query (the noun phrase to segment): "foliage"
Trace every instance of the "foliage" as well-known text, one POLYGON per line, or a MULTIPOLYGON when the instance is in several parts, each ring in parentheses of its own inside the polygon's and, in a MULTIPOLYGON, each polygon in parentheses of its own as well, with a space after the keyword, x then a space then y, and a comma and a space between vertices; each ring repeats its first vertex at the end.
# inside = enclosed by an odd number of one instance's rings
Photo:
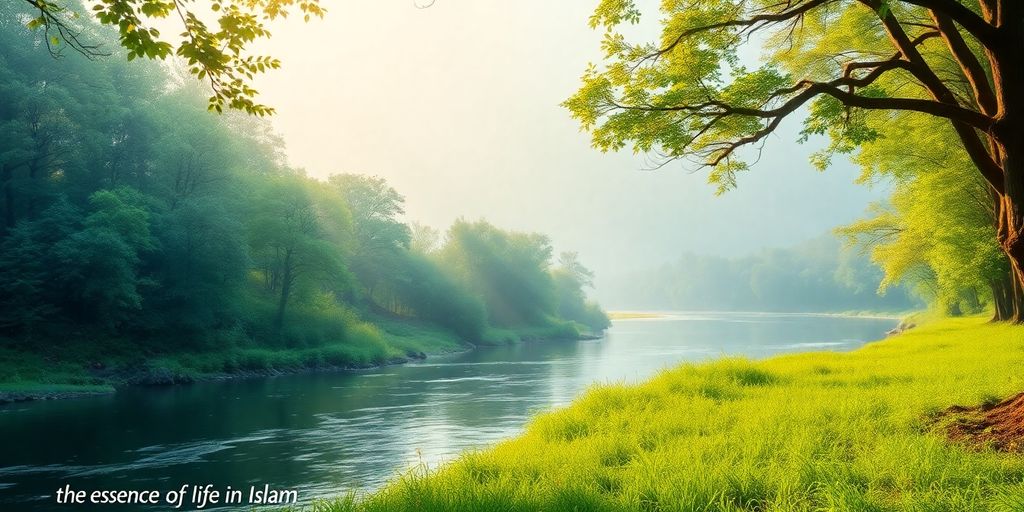
POLYGON ((444 266, 452 271, 456 278, 485 301, 491 324, 500 327, 515 327, 545 324, 554 313, 555 305, 554 287, 549 269, 552 250, 548 239, 544 235, 503 231, 484 221, 470 222, 459 220, 449 230, 446 242, 438 255, 444 266))
MULTIPOLYGON (((563 104, 590 133, 595 147, 606 152, 630 147, 636 152, 657 154, 668 161, 690 158, 711 169, 709 180, 723 191, 736 185, 736 176, 758 152, 745 150, 762 143, 788 116, 805 117, 804 136, 828 134, 833 143, 813 160, 821 167, 827 166, 833 153, 846 153, 877 138, 885 117, 907 112, 954 122, 963 147, 982 144, 970 126, 986 131, 995 120, 973 110, 971 91, 960 97, 960 80, 943 78, 970 72, 959 67, 979 58, 977 48, 949 54, 965 38, 986 44, 990 27, 979 15, 955 2, 922 6, 914 2, 843 2, 808 0, 793 2, 668 1, 661 4, 660 39, 637 43, 627 40, 627 25, 638 23, 641 12, 634 1, 602 0, 590 21, 591 28, 604 28, 603 66, 589 65, 579 90, 563 104), (760 43, 764 52, 754 64, 742 55, 760 43), (953 19, 970 25, 959 33, 953 19), (869 111, 882 113, 869 119, 869 111)), ((992 157, 978 155, 977 162, 987 178, 992 157)))
POLYGON ((380 178, 343 173, 321 182, 287 166, 280 140, 258 119, 241 115, 207 116, 200 108, 203 93, 192 84, 176 84, 166 70, 151 62, 91 62, 75 53, 54 61, 19 22, 25 10, 4 4, 0 38, 0 87, 7 100, 0 110, 0 234, 0 343, 29 361, 3 378, 48 385, 178 381, 218 372, 275 370, 325 366, 366 366, 487 341, 494 322, 502 322, 515 339, 578 336, 574 326, 556 312, 547 241, 541 235, 511 234, 489 225, 481 244, 457 253, 466 262, 489 257, 490 267, 472 267, 471 279, 449 268, 435 231, 429 243, 412 245, 412 229, 402 220, 404 198, 380 178), (41 382, 36 364, 55 368, 54 381, 41 382), (93 381, 86 364, 116 369, 93 381), (497 285, 487 302, 474 282, 497 285))
MULTIPOLYGON (((213 0, 207 10, 197 10, 188 0, 99 0, 90 4, 92 13, 99 23, 116 28, 120 45, 126 52, 127 61, 142 57, 150 59, 165 59, 173 55, 187 63, 189 71, 199 81, 207 81, 212 91, 208 109, 220 112, 226 107, 261 116, 274 113, 274 108, 256 102, 257 91, 250 86, 255 75, 280 67, 280 62, 271 56, 250 54, 249 49, 256 40, 270 37, 268 22, 285 17, 297 9, 307 22, 312 17, 322 17, 326 12, 318 0, 213 0), (180 21, 182 39, 177 45, 170 43, 154 25, 167 19, 180 21)), ((50 52, 59 55, 65 46, 89 58, 107 54, 102 45, 102 37, 95 34, 77 2, 70 0, 24 0, 34 11, 31 16, 24 16, 26 28, 43 30, 43 40, 50 52)))
POLYGON ((941 123, 925 118, 908 118, 887 126, 876 140, 862 146, 856 157, 864 170, 863 180, 894 180, 897 184, 888 203, 873 205, 869 217, 838 230, 852 242, 869 250, 872 258, 886 273, 880 285, 883 289, 904 281, 942 310, 949 313, 975 313, 993 305, 993 294, 1000 293, 999 287, 1009 276, 1009 266, 997 242, 994 198, 974 169, 963 149, 952 142, 953 133, 941 123), (917 140, 925 152, 906 145, 905 140, 917 140))
POLYGON ((801 141, 825 135, 830 143, 811 157, 811 164, 823 171, 837 155, 851 155, 864 167, 866 180, 892 179, 897 185, 890 205, 876 205, 872 218, 843 230, 844 236, 871 248, 872 258, 886 269, 883 290, 893 283, 905 282, 942 309, 952 313, 976 311, 994 305, 997 319, 1021 319, 1021 274, 1017 244, 1022 244, 1018 189, 1007 184, 1021 171, 1013 166, 1021 147, 1018 129, 1006 116, 1018 99, 1000 69, 1018 69, 1019 49, 1008 43, 1015 35, 996 36, 1000 2, 917 1, 913 2, 805 0, 791 2, 663 1, 659 40, 636 43, 628 40, 626 25, 639 22, 640 10, 633 1, 603 0, 590 20, 591 27, 605 29, 603 66, 590 65, 578 91, 564 103, 602 152, 625 149, 658 155, 664 163, 687 158, 710 170, 709 179, 721 192, 737 185, 737 174, 759 155, 760 146, 788 118, 803 118, 801 141), (751 49, 762 53, 752 59, 751 49))
POLYGON ((461 285, 442 269, 441 265, 423 255, 415 253, 404 254, 402 266, 403 273, 394 281, 394 294, 397 300, 411 310, 415 316, 449 328, 464 339, 474 342, 480 341, 487 326, 487 313, 484 303, 461 285))
POLYGON ((563 252, 559 258, 559 266, 552 271, 557 304, 556 309, 559 317, 577 322, 594 332, 602 331, 610 326, 610 320, 597 304, 587 300, 585 288, 593 287, 594 274, 580 263, 578 254, 574 252, 563 252))
POLYGON ((394 306, 396 281, 403 279, 403 269, 410 242, 410 229, 399 218, 404 212, 403 208, 404 198, 381 178, 350 174, 332 175, 328 180, 334 191, 339 194, 351 213, 354 244, 349 266, 358 277, 364 294, 377 305, 384 308, 394 306))
POLYGON ((894 284, 881 298, 875 290, 885 276, 868 258, 853 250, 844 250, 839 240, 828 234, 789 248, 767 249, 757 254, 735 258, 686 254, 674 261, 652 270, 627 275, 616 281, 606 283, 605 289, 619 300, 635 308, 690 310, 724 310, 814 312, 875 311, 898 312, 916 309, 921 305, 906 288, 894 284))

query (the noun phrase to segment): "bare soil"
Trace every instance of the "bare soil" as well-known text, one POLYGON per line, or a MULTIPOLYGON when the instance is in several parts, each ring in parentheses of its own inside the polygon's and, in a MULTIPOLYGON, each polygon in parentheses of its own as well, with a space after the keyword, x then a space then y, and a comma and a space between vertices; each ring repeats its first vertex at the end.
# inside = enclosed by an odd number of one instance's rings
POLYGON ((953 406, 940 413, 936 423, 943 425, 946 434, 952 441, 966 444, 979 449, 991 449, 1003 452, 1024 453, 1024 393, 1020 393, 1001 402, 971 407, 953 406))

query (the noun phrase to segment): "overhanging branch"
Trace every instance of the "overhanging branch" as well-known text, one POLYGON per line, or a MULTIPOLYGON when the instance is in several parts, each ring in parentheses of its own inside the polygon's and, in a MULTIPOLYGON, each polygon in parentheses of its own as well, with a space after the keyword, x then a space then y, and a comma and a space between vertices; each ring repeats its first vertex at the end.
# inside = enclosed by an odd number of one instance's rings
POLYGON ((956 0, 898 0, 904 3, 925 8, 947 16, 961 26, 985 46, 992 46, 998 40, 998 32, 996 28, 975 12, 956 0))

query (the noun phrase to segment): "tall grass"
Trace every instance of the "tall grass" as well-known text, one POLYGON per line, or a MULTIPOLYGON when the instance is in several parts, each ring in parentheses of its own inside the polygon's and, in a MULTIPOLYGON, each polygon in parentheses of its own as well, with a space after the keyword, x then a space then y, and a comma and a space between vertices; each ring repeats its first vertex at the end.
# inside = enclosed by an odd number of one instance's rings
POLYGON ((418 470, 361 500, 345 499, 317 504, 320 511, 511 511, 515 510, 590 511, 606 510, 771 512, 852 511, 1024 511, 1024 457, 950 445, 927 419, 952 404, 974 404, 1024 390, 1024 328, 990 324, 975 318, 941 321, 848 353, 810 353, 760 360, 730 359, 680 366, 637 386, 608 385, 593 388, 569 407, 535 418, 522 435, 483 452, 467 454, 436 472, 418 470))

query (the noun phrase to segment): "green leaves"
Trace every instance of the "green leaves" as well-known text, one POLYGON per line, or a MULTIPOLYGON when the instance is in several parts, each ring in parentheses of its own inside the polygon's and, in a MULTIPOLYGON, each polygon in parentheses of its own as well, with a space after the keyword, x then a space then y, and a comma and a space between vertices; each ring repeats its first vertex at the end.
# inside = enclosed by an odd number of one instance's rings
POLYGON ((872 260, 886 272, 881 289, 900 283, 908 285, 945 312, 976 312, 991 295, 991 285, 1008 278, 1008 265, 996 242, 996 232, 989 192, 946 122, 928 116, 907 114, 895 116, 890 113, 876 112, 878 132, 873 139, 862 141, 856 160, 864 168, 865 180, 892 182, 896 185, 888 203, 871 206, 867 218, 840 229, 840 233, 870 251, 872 260))
POLYGON ((595 28, 602 26, 610 28, 623 22, 627 22, 633 24, 638 23, 641 13, 632 0, 602 0, 588 21, 591 28, 595 28))
MULTIPOLYGON (((211 111, 222 112, 226 107, 259 116, 274 114, 274 109, 257 101, 258 92, 250 85, 257 75, 280 67, 280 62, 273 57, 248 55, 248 47, 257 40, 271 37, 266 22, 285 17, 294 9, 301 13, 307 22, 313 17, 323 17, 326 12, 317 0, 217 0, 211 3, 208 11, 199 10, 186 0, 97 0, 91 11, 100 23, 118 28, 120 46, 125 48, 128 61, 143 57, 150 59, 165 59, 174 54, 187 62, 190 73, 198 80, 207 82, 212 92, 208 106, 211 111), (156 20, 177 18, 182 28, 181 41, 175 45, 162 37, 159 31, 151 26, 156 20), (204 21, 214 19, 214 25, 204 21)), ((28 21, 27 26, 34 29, 55 25, 66 30, 66 21, 57 15, 69 10, 57 1, 39 0, 36 5, 41 15, 28 21)), ((76 32, 60 30, 61 38, 78 37, 76 32)), ((88 52, 95 50, 76 41, 78 50, 88 52)))
MULTIPOLYGON (((801 141, 813 135, 829 135, 831 146, 812 158, 812 165, 824 169, 835 154, 848 154, 879 137, 876 117, 869 116, 866 109, 905 108, 896 102, 883 101, 892 95, 928 102, 932 97, 892 55, 897 52, 880 19, 892 18, 891 6, 903 20, 928 15, 920 7, 892 2, 786 2, 711 0, 663 0, 660 5, 660 34, 648 42, 635 42, 624 26, 640 15, 629 0, 602 0, 590 20, 592 27, 604 27, 603 64, 589 66, 576 93, 562 104, 590 135, 593 147, 605 152, 627 149, 652 156, 658 166, 684 159, 711 170, 709 180, 720 192, 734 186, 737 173, 748 169, 742 160, 756 154, 755 148, 788 117, 802 117, 809 109, 801 141)), ((929 28, 922 23, 906 23, 903 28, 910 39, 919 39, 929 28)), ((927 42, 917 46, 929 62, 949 62, 948 52, 935 56, 927 42)), ((957 76, 959 70, 946 68, 939 76, 957 76)))

